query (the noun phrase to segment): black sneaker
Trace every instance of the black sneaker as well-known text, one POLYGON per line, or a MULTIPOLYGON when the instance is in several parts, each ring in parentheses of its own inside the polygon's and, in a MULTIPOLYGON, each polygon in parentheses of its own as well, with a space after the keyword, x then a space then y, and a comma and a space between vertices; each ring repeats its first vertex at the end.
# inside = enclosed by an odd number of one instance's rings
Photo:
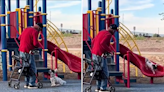
POLYGON ((104 91, 104 89, 100 89, 99 92, 110 92, 110 90, 109 89, 105 89, 104 91))
POLYGON ((94 90, 96 91, 94 92, 99 92, 100 88, 98 88, 94 90))
POLYGON ((31 85, 27 87, 29 88, 27 89, 35 89, 39 87, 35 85, 31 85))
POLYGON ((25 86, 24 84, 24 88, 28 88, 29 85, 27 83, 25 86))

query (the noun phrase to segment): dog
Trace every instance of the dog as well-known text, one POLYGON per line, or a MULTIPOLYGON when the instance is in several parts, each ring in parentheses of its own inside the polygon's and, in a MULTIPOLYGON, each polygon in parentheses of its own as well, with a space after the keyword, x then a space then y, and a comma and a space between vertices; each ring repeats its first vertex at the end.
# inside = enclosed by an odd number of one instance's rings
POLYGON ((154 75, 156 70, 157 70, 157 66, 159 65, 155 64, 146 58, 145 57, 146 68, 149 69, 147 68, 151 69, 151 70, 153 73, 154 75))
POLYGON ((56 74, 57 70, 53 71, 55 70, 49 70, 50 77, 51 85, 52 86, 56 86, 65 85, 66 83, 66 81, 65 81, 60 78, 56 76, 55 77, 55 72, 56 74))

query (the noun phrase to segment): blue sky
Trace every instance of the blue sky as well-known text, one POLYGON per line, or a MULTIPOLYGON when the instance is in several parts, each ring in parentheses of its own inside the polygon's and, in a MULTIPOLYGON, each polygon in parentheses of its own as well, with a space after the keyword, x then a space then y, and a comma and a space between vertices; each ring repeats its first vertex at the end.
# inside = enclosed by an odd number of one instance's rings
MULTIPOLYGON (((157 33, 159 27, 159 33, 160 33, 164 34, 164 21, 161 21, 162 17, 162 16, 159 15, 159 13, 164 12, 164 0, 119 0, 120 18, 120 22, 122 22, 131 30, 133 30, 133 27, 136 26, 136 31, 140 32, 157 33)), ((100 0, 92 0, 92 9, 96 9, 98 5, 98 1, 102 1, 100 0)), ((87 9, 87 1, 89 0, 84 0, 83 3, 83 13, 86 13, 87 9)), ((114 2, 111 3, 110 9, 114 8, 114 2)))
MULTIPOLYGON (((68 0, 61 1, 59 0, 47 0, 47 14, 48 12, 47 19, 52 19, 51 20, 59 29, 62 22, 63 24, 63 28, 66 29, 74 29, 81 30, 82 28, 82 19, 81 15, 82 17, 81 10, 81 0, 76 0, 78 1, 72 0, 74 1, 70 0, 66 1, 68 0), (50 14, 51 16, 51 18, 50 18, 50 14), (51 14, 50 13, 51 11, 51 14)), ((14 11, 16 7, 16 0, 11 0, 11 5, 12 3, 11 7, 12 11, 14 11)), ((20 0, 20 7, 23 8, 26 4, 26 0, 20 0)), ((42 0, 40 0, 38 4, 38 8, 40 6, 42 6, 42 0)), ((35 4, 35 0, 34 0, 34 2, 35 4)), ((7 0, 6 3, 7 5, 7 0)))

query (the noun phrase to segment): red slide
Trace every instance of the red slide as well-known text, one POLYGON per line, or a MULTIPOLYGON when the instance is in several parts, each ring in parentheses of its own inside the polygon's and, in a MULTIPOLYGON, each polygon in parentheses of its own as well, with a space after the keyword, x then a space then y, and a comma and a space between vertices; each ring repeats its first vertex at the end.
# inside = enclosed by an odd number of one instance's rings
MULTIPOLYGON (((59 59, 65 63, 67 66, 68 64, 69 69, 74 72, 79 73, 81 73, 81 58, 78 57, 74 55, 62 50, 54 44, 52 42, 48 41, 47 40, 48 48, 48 53, 51 54, 52 50, 53 52, 55 48, 58 48, 58 59, 59 59)), ((53 56, 55 56, 54 53, 53 56)))
MULTIPOLYGON (((145 63, 145 58, 139 55, 134 53, 126 47, 124 45, 120 44, 120 56, 123 57, 126 53, 127 55, 127 51, 130 51, 130 62, 140 69, 143 74, 149 77, 163 77, 164 75, 164 67, 158 64, 157 69, 157 70, 154 75, 153 72, 150 70, 152 69, 146 68, 145 63)), ((156 64, 155 62, 151 61, 152 62, 156 64)))

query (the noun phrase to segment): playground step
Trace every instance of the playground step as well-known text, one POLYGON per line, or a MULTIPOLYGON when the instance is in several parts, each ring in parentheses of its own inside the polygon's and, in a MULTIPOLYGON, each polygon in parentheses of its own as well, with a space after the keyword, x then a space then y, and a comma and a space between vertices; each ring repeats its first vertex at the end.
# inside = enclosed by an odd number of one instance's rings
MULTIPOLYGON (((7 48, 9 49, 18 48, 18 46, 15 41, 14 38, 7 38, 7 48)), ((19 44, 19 41, 17 37, 16 39, 18 42, 19 44)))
POLYGON ((108 70, 111 71, 115 71, 116 69, 116 65, 113 63, 108 63, 108 70))
POLYGON ((109 71, 109 76, 122 76, 123 73, 118 71, 109 71))
POLYGON ((37 72, 48 72, 50 70, 48 68, 44 67, 37 67, 37 72))
POLYGON ((37 67, 44 67, 44 63, 43 60, 35 60, 36 66, 37 67))
MULTIPOLYGON (((136 83, 136 81, 137 83, 136 78, 130 78, 130 83, 136 83)), ((127 79, 123 79, 125 84, 126 82, 127 84, 127 79)))
POLYGON ((108 63, 113 63, 112 58, 110 57, 108 57, 106 58, 108 63))
MULTIPOLYGON (((87 45, 85 41, 83 41, 83 54, 85 50, 86 51, 90 51, 90 50, 87 45)), ((90 46, 91 46, 91 41, 87 41, 90 46)))

